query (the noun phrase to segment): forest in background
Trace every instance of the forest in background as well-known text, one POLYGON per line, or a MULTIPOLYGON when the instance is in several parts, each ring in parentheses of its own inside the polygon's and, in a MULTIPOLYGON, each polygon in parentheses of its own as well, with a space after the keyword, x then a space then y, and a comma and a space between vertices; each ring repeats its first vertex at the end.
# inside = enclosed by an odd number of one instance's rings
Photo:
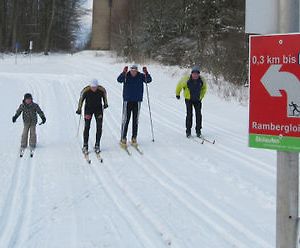
POLYGON ((113 49, 117 51, 121 56, 125 56, 130 60, 140 61, 151 59, 169 65, 177 65, 189 67, 195 64, 200 64, 201 68, 207 72, 212 74, 217 83, 221 77, 229 82, 240 85, 246 84, 247 80, 248 42, 248 37, 245 33, 245 1, 237 0, 130 0, 129 4, 128 21, 120 24, 117 20, 113 20, 113 49))
POLYGON ((47 55, 50 49, 55 51, 68 50, 73 47, 77 37, 76 36, 80 26, 80 19, 86 12, 82 5, 85 0, 0 0, 0 51, 14 51, 17 46, 20 50, 25 51, 29 49, 29 41, 33 41, 34 51, 43 51, 47 55))
MULTIPOLYGON (((112 50, 117 51, 118 55, 123 56, 131 61, 142 62, 153 60, 168 65, 178 65, 184 67, 190 67, 198 63, 203 70, 211 74, 216 82, 221 82, 223 78, 227 81, 241 86, 247 82, 248 37, 245 33, 245 0, 128 0, 128 9, 123 9, 128 18, 121 19, 117 16, 111 21, 112 25, 111 32, 112 50)), ((18 42, 20 51, 26 51, 29 47, 29 40, 33 41, 35 53, 43 51, 47 55, 49 51, 68 51, 74 48, 77 36, 80 31, 81 18, 89 12, 83 7, 86 0, 0 0, 0 51, 14 51, 18 42)))

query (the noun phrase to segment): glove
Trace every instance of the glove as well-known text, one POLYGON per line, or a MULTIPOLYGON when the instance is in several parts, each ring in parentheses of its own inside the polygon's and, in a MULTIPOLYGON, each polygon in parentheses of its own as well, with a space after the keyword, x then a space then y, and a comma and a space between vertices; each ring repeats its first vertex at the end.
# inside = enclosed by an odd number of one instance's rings
POLYGON ((17 119, 16 116, 13 116, 12 118, 12 122, 15 123, 17 119))
POLYGON ((143 69, 144 74, 147 75, 149 74, 146 66, 144 66, 143 69))
POLYGON ((125 66, 123 70, 123 73, 126 74, 127 74, 128 70, 128 66, 125 66))
POLYGON ((108 108, 108 104, 104 104, 104 109, 107 109, 108 108))
POLYGON ((179 101, 180 98, 180 95, 176 95, 176 97, 179 101))
POLYGON ((76 112, 76 114, 81 115, 82 112, 79 108, 76 112))
POLYGON ((46 117, 44 116, 40 119, 42 119, 42 124, 45 124, 46 122, 46 117))

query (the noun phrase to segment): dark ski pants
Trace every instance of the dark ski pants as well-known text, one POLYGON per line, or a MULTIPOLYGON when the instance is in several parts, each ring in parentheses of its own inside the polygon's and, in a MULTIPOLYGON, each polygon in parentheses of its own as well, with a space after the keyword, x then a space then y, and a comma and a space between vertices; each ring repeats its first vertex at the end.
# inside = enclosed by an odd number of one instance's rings
POLYGON ((196 120, 196 132, 197 134, 201 132, 202 126, 202 115, 201 111, 202 107, 202 103, 199 99, 199 101, 193 101, 185 99, 186 107, 186 133, 189 134, 191 133, 191 130, 193 122, 193 106, 195 110, 196 120))
POLYGON ((96 140, 95 145, 100 145, 100 141, 102 134, 103 115, 103 112, 96 112, 92 113, 85 113, 84 117, 85 121, 85 126, 83 136, 84 142, 84 146, 88 146, 89 137, 89 133, 91 124, 92 118, 94 115, 96 122, 96 140))
POLYGON ((24 125, 21 142, 21 148, 26 148, 28 145, 28 135, 29 137, 29 144, 30 148, 35 148, 36 146, 37 139, 36 130, 36 124, 24 123, 24 125))
POLYGON ((132 138, 137 138, 138 130, 138 124, 141 102, 130 102, 124 101, 123 106, 122 122, 121 133, 121 139, 125 139, 127 138, 128 126, 130 121, 131 115, 132 114, 133 115, 132 122, 132 138))

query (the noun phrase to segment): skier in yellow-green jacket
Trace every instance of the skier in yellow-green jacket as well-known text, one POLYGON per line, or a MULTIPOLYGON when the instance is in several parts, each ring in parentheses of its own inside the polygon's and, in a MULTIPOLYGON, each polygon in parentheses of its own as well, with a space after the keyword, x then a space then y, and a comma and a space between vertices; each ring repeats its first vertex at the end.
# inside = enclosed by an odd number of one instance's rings
POLYGON ((187 138, 191 138, 191 131, 193 120, 193 108, 194 106, 196 117, 196 131, 197 137, 201 138, 202 120, 202 115, 201 111, 202 107, 202 101, 207 91, 207 84, 204 78, 200 73, 200 68, 196 65, 192 70, 191 74, 182 78, 179 82, 176 88, 176 98, 180 100, 180 96, 182 89, 184 92, 186 107, 186 134, 187 138))

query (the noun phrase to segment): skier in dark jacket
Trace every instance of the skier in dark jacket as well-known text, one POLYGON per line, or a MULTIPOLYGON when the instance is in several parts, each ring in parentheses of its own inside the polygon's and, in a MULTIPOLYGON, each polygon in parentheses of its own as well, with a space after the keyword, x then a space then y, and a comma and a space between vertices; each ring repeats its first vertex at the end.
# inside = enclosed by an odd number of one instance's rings
POLYGON ((121 138, 120 145, 123 147, 127 147, 127 136, 129 121, 130 123, 131 114, 133 115, 132 126, 132 139, 131 141, 132 145, 137 145, 138 123, 140 109, 142 100, 143 102, 144 83, 148 83, 152 82, 152 78, 148 72, 146 67, 143 67, 143 73, 139 73, 137 65, 132 65, 128 73, 128 66, 125 67, 123 71, 120 75, 117 80, 119 83, 123 83, 123 111, 121 133, 121 138))
POLYGON ((46 118, 43 112, 39 106, 39 105, 33 102, 32 94, 28 93, 24 95, 23 103, 20 105, 12 119, 13 123, 15 123, 19 116, 22 114, 24 126, 21 142, 21 152, 22 152, 27 148, 28 142, 28 134, 29 136, 29 142, 30 150, 34 150, 37 142, 36 127, 38 121, 37 114, 39 115, 42 120, 42 124, 46 123, 46 118))
POLYGON ((103 107, 104 109, 108 108, 107 95, 105 88, 99 85, 98 79, 94 79, 89 86, 86 87, 82 90, 78 105, 78 108, 76 112, 78 115, 82 115, 82 109, 83 103, 85 100, 84 118, 85 122, 85 126, 83 136, 84 143, 83 146, 83 152, 86 153, 88 152, 89 133, 91 122, 93 115, 95 116, 97 130, 96 133, 95 152, 100 153, 100 140, 102 135, 103 113, 103 107), (102 101, 103 103, 105 105, 102 105, 102 101))

